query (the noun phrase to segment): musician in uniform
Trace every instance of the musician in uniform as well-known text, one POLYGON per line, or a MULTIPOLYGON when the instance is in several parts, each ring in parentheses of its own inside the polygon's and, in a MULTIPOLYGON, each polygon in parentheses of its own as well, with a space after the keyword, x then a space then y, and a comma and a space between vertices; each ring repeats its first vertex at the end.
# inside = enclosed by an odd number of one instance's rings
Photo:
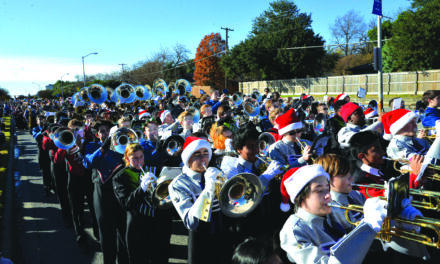
POLYGON ((162 125, 159 126, 158 130, 159 136, 163 138, 168 136, 167 135, 178 131, 179 127, 179 121, 177 120, 175 121, 170 111, 168 110, 164 110, 160 112, 160 120, 162 124, 162 125))
POLYGON ((246 238, 250 236, 263 236, 272 237, 275 230, 281 227, 279 221, 281 212, 278 210, 274 210, 274 205, 278 205, 280 200, 279 189, 279 182, 270 180, 275 176, 282 173, 281 165, 278 161, 274 160, 268 166, 257 157, 260 151, 259 147, 258 140, 260 134, 254 125, 251 121, 247 126, 239 129, 235 132, 233 143, 235 151, 239 154, 238 158, 234 157, 225 156, 221 164, 221 168, 225 175, 228 179, 241 173, 250 173, 259 178, 265 189, 263 198, 258 206, 250 213, 245 217, 235 219, 232 224, 235 237, 234 242, 240 243, 246 238))
POLYGON ((382 223, 386 215, 385 202, 377 198, 368 199, 364 206, 365 219, 347 235, 341 225, 330 220, 328 216, 333 209, 327 205, 331 200, 329 184, 329 176, 320 165, 309 165, 289 170, 284 176, 282 182, 282 194, 295 205, 295 213, 290 216, 284 225, 280 233, 281 248, 285 251, 289 260, 298 264, 307 263, 362 263, 377 233, 381 229, 382 223))
POLYGON ((434 127, 437 120, 440 120, 440 110, 437 108, 440 107, 440 91, 436 90, 429 90, 425 92, 424 93, 422 97, 423 102, 426 107, 424 120, 422 120, 422 123, 424 127, 434 127))
POLYGON ((113 124, 107 120, 95 122, 94 128, 96 132, 96 136, 101 141, 89 143, 86 147, 84 162, 84 167, 92 171, 92 180, 94 184, 94 200, 93 202, 97 219, 99 231, 99 235, 104 263, 115 263, 118 255, 118 263, 128 263, 128 257, 124 238, 126 230, 126 215, 117 200, 113 189, 113 185, 111 179, 116 168, 122 164, 123 155, 114 151, 110 150, 110 146, 111 142, 109 132, 113 124))
POLYGON ((184 111, 179 115, 178 120, 181 125, 183 129, 183 132, 179 134, 185 139, 192 133, 194 124, 194 118, 192 113, 188 111, 184 111))
POLYGON ((383 116, 391 134, 392 138, 388 146, 387 151, 388 156, 393 159, 410 159, 414 154, 424 155, 427 153, 430 147, 429 143, 425 140, 417 137, 417 121, 418 117, 417 114, 405 109, 397 109, 387 113, 383 116))
MULTIPOLYGON (((365 120, 365 116, 361 107, 354 103, 348 102, 341 107, 340 114, 344 120, 347 125, 339 130, 337 137, 338 141, 340 144, 340 149, 344 150, 348 149, 350 146, 349 142, 352 136, 356 133, 367 130, 378 130, 383 128, 382 123, 380 120, 376 122, 369 126, 365 127, 366 122, 365 120)), ((345 155, 343 152, 343 156, 349 157, 348 153, 349 152, 345 151, 345 155)))
POLYGON ((167 264, 169 252, 172 226, 172 219, 166 210, 156 210, 152 204, 152 200, 146 200, 147 188, 153 188, 157 178, 153 173, 156 168, 150 167, 143 168, 144 162, 144 150, 142 146, 138 144, 131 144, 126 147, 124 155, 125 168, 118 172, 112 179, 116 197, 122 207, 126 211, 127 219, 127 228, 125 236, 129 256, 130 264, 145 263, 167 264), (146 171, 144 175, 143 171, 146 171))
POLYGON ((185 227, 189 230, 188 245, 188 263, 192 264, 201 263, 229 263, 232 255, 232 245, 228 238, 223 221, 223 216, 220 212, 217 199, 215 197, 215 191, 217 179, 217 171, 213 168, 205 169, 212 155, 210 144, 205 140, 194 137, 187 137, 181 154, 184 165, 182 173, 173 180, 169 186, 169 193, 174 206, 182 220, 185 227), (211 213, 205 217, 204 213, 207 208, 211 213))
POLYGON ((300 140, 303 126, 302 122, 298 118, 293 108, 288 111, 276 119, 275 122, 278 126, 278 134, 282 136, 282 140, 277 141, 276 143, 270 146, 269 151, 270 159, 279 161, 283 165, 289 165, 292 167, 298 167, 306 165, 311 158, 312 152, 311 154, 310 148, 311 142, 303 141, 306 145, 302 151, 300 140))

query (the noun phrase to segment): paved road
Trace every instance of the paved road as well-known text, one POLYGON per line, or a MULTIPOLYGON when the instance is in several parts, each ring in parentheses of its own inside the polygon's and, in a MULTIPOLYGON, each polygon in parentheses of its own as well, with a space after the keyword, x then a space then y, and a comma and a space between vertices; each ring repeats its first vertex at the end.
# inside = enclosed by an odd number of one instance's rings
MULTIPOLYGON (((20 149, 20 156, 18 161, 15 165, 15 170, 19 172, 21 183, 16 191, 17 196, 15 205, 16 235, 16 256, 15 264, 52 264, 57 263, 70 264, 87 263, 98 264, 103 263, 102 255, 99 243, 93 238, 89 210, 86 211, 85 216, 86 230, 89 236, 89 243, 91 250, 90 254, 85 255, 81 253, 76 242, 73 228, 68 229, 63 224, 61 216, 61 210, 55 195, 44 197, 43 192, 42 179, 37 158, 37 148, 31 135, 26 131, 17 131, 18 138, 17 142, 20 149)), ((187 241, 186 232, 181 222, 176 220, 174 223, 172 240, 172 250, 170 258, 170 263, 186 263, 186 245, 187 241)))

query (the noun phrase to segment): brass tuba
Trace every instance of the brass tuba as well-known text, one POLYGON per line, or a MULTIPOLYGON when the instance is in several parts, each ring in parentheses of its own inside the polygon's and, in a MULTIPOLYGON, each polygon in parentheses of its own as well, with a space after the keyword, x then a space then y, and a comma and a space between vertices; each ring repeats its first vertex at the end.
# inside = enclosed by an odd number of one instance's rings
POLYGON ((124 83, 120 85, 115 89, 117 99, 118 99, 119 104, 126 103, 131 103, 135 101, 136 97, 135 90, 133 86, 129 84, 125 83, 124 83))
POLYGON ((151 207, 156 208, 163 210, 174 208, 169 194, 168 187, 172 180, 179 175, 182 171, 182 167, 163 167, 163 168, 158 178, 153 185, 148 186, 145 198, 147 202, 151 207))
POLYGON ((168 87, 166 83, 163 79, 155 79, 153 83, 153 93, 157 95, 158 96, 162 97, 166 96, 166 95, 169 91, 168 87))
MULTIPOLYGON (((53 136, 53 140, 55 145, 59 148, 65 150, 70 150, 76 146, 76 137, 74 133, 72 132, 70 128, 65 127, 61 127, 57 129, 56 129, 53 136)), ((80 150, 77 146, 76 148, 71 151, 71 153, 74 153, 80 150)))
POLYGON ((176 90, 178 91, 179 95, 189 97, 191 92, 191 87, 190 82, 184 79, 180 79, 176 81, 175 86, 176 90))
POLYGON ((258 144, 261 156, 268 156, 269 154, 269 146, 275 143, 275 139, 273 135, 272 134, 268 132, 265 132, 261 134, 260 135, 258 139, 258 144))
POLYGON ((118 129, 110 136, 111 138, 111 142, 110 149, 118 153, 123 154, 124 154, 126 146, 129 144, 138 143, 138 138, 135 131, 131 129, 123 127, 118 129))
POLYGON ((137 85, 135 86, 134 87, 135 91, 136 99, 137 100, 143 101, 151 99, 153 95, 151 89, 152 88, 148 85, 145 86, 141 85, 137 85))
POLYGON ((87 89, 87 93, 89 100, 97 104, 101 104, 105 102, 107 100, 108 94, 107 89, 103 86, 99 84, 91 84, 87 89))

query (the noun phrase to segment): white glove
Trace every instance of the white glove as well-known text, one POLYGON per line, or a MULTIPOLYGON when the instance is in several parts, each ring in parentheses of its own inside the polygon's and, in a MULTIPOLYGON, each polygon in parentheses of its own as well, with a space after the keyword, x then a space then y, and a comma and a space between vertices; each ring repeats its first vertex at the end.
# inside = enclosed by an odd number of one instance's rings
POLYGON ((383 221, 387 214, 387 210, 385 207, 387 206, 387 202, 383 200, 379 199, 379 197, 373 197, 375 198, 371 198, 367 199, 363 207, 364 215, 364 220, 371 228, 377 232, 379 232, 382 226, 383 221))
POLYGON ((222 172, 218 169, 213 167, 211 167, 207 169, 204 175, 205 179, 205 189, 212 194, 214 193, 217 181, 217 177, 220 172, 222 172))
POLYGON ((157 180, 157 178, 153 173, 149 172, 146 172, 141 178, 141 183, 140 185, 143 191, 145 192, 150 184, 151 184, 154 189, 154 184, 157 180))
POLYGON ((225 151, 228 152, 233 152, 234 150, 233 146, 232 145, 232 139, 228 138, 225 141, 225 151))
POLYGON ((268 167, 262 175, 270 175, 272 179, 273 177, 274 176, 283 173, 282 166, 282 165, 279 161, 273 160, 272 160, 268 167))

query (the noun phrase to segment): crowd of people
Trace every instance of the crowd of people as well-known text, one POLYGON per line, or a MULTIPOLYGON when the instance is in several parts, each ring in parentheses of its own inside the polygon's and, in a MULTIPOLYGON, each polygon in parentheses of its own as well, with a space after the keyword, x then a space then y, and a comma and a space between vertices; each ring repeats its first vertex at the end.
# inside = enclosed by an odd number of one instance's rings
MULTIPOLYGON (((438 249, 394 236, 387 242, 376 239, 389 215, 387 209, 388 183, 403 173, 396 166, 408 171, 408 188, 436 191, 439 185, 428 164, 436 164, 440 153, 440 141, 435 135, 440 133, 440 91, 425 91, 416 112, 406 109, 401 97, 390 101, 390 112, 379 111, 377 102, 371 101, 367 106, 354 102, 346 93, 318 102, 310 95, 303 94, 298 98, 281 98, 278 92, 265 89, 263 93, 241 94, 213 89, 198 98, 170 92, 148 100, 120 104, 109 101, 99 104, 90 99, 80 102, 67 99, 53 100, 31 100, 4 104, 4 113, 14 115, 19 129, 28 129, 35 139, 39 150, 39 161, 43 179, 44 195, 57 195, 61 208, 61 216, 66 227, 73 226, 80 251, 85 254, 89 253, 88 238, 84 230, 84 202, 88 203, 95 240, 100 241, 104 263, 168 263, 173 220, 178 218, 188 231, 188 263, 372 263, 376 261, 398 263, 418 263, 438 260, 438 249), (229 192, 222 196, 221 186, 244 174, 235 186, 244 186, 239 199, 229 192), (167 206, 160 205, 156 196, 164 178, 168 180, 165 192, 167 206), (339 206, 358 205, 363 212, 348 212, 339 206), (426 130, 417 131, 420 121, 426 130), (259 195, 249 196, 257 188, 259 195)), ((428 216, 440 220, 436 211, 421 209, 413 203, 420 197, 411 197, 398 206, 398 218, 411 221, 428 216)), ((423 232, 417 225, 392 223, 396 228, 414 233, 423 232)))

